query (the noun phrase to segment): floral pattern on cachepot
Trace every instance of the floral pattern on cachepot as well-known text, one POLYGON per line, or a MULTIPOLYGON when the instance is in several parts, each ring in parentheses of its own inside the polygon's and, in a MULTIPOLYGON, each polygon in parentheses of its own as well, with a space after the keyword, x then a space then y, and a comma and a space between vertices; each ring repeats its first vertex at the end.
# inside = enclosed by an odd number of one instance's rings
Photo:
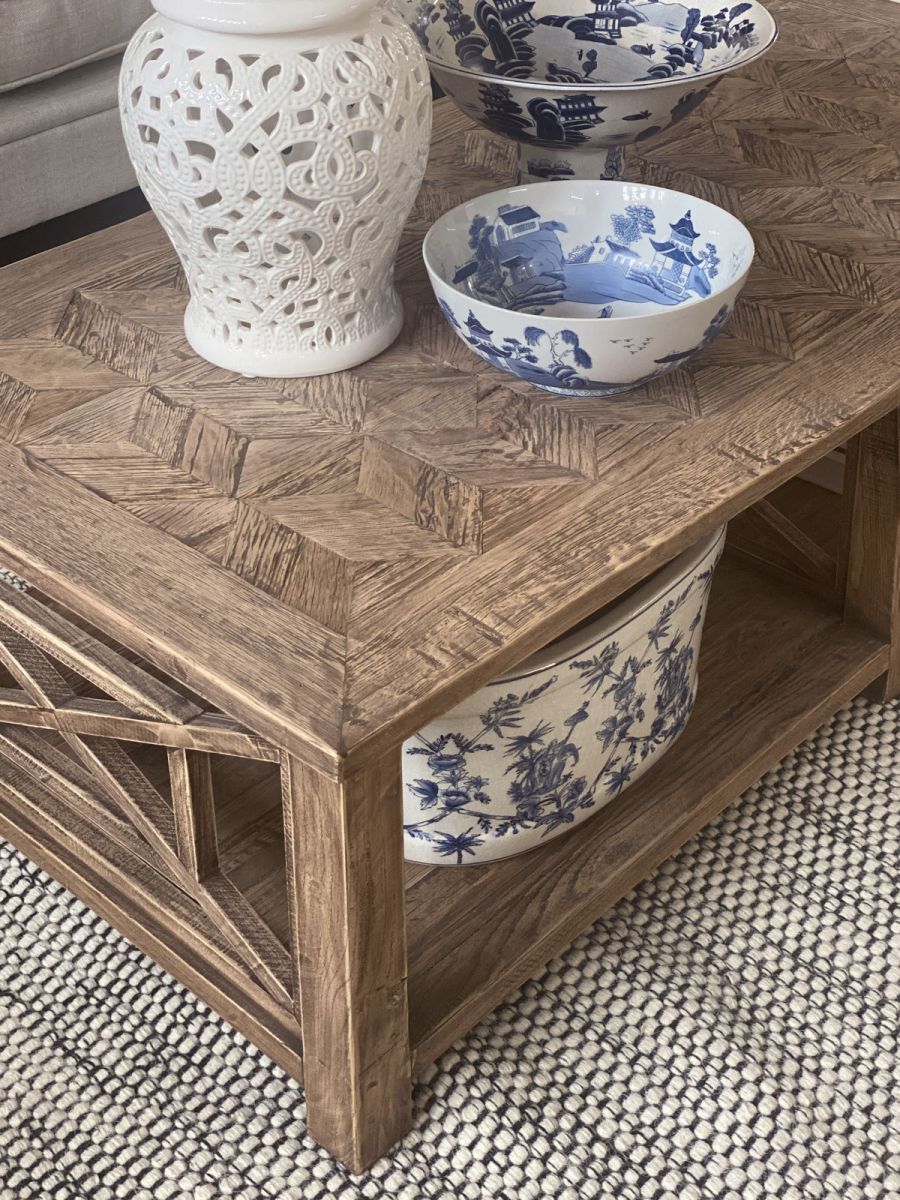
POLYGON ((490 685, 406 742, 403 755, 406 858, 417 862, 456 865, 480 863, 524 852, 580 824, 635 782, 681 736, 693 709, 697 692, 698 658, 709 593, 724 543, 724 529, 677 560, 626 601, 522 667, 516 674, 490 685))

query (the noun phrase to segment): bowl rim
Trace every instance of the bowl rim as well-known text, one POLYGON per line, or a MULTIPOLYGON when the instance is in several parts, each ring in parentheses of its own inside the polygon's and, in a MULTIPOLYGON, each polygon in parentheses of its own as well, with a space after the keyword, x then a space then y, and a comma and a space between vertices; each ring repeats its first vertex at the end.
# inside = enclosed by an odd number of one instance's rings
POLYGON ((587 626, 563 637, 531 656, 516 668, 492 681, 485 687, 504 686, 562 666, 578 655, 588 653, 594 646, 614 636, 627 626, 636 621, 678 587, 707 559, 722 550, 727 533, 727 524, 718 526, 707 537, 695 543, 660 568, 633 592, 621 601, 614 601, 587 626))
POLYGON ((430 53, 424 52, 430 68, 462 77, 504 84, 513 88, 518 87, 533 90, 567 92, 635 91, 671 87, 697 81, 718 78, 734 70, 748 66, 768 53, 781 36, 779 22, 769 9, 754 0, 756 9, 765 14, 771 23, 771 32, 768 40, 751 54, 727 64, 688 77, 680 76, 620 83, 543 81, 531 79, 520 79, 446 64, 430 53))
POLYGON ((683 313, 702 304, 708 304, 738 284, 742 289, 753 266, 756 255, 756 245, 752 233, 733 213, 698 196, 653 184, 638 184, 623 180, 553 180, 534 183, 521 184, 477 195, 442 214, 430 227, 422 243, 422 254, 428 274, 468 303, 481 305, 486 310, 496 313, 564 324, 568 328, 575 326, 581 328, 602 324, 604 328, 613 326, 617 322, 645 321, 683 313), (633 314, 603 318, 592 316, 553 316, 552 311, 536 315, 499 305, 468 292, 446 279, 432 262, 431 247, 443 223, 473 204, 496 201, 498 197, 507 197, 526 190, 533 194, 533 190, 571 188, 585 185, 602 189, 633 187, 653 189, 670 197, 684 199, 689 205, 706 204, 735 224, 745 237, 750 251, 748 262, 743 272, 708 296, 697 296, 660 312, 633 314))

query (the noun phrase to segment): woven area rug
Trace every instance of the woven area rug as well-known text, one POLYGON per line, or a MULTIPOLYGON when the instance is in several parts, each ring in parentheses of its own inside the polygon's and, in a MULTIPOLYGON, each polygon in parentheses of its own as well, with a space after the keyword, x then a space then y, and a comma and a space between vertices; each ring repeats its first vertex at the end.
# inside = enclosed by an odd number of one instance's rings
POLYGON ((859 701, 803 746, 431 1070, 418 1088, 416 1129, 394 1153, 363 1178, 353 1179, 306 1137, 302 1091, 156 966, 9 847, 0 842, 0 1197, 4 1200, 355 1200, 362 1197, 650 1200, 756 1200, 883 1200, 900 1196, 900 924, 898 920, 898 827, 900 823, 900 708, 859 701))

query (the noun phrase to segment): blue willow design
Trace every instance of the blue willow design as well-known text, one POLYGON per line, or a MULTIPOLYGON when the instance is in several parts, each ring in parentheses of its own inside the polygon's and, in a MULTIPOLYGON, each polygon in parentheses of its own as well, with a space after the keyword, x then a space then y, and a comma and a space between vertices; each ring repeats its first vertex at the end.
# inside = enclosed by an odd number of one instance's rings
MULTIPOLYGON (((471 311, 463 328, 448 304, 441 299, 440 304, 446 317, 464 340, 480 355, 495 366, 506 369, 526 381, 541 387, 559 390, 614 393, 621 390, 622 385, 593 379, 580 373, 593 367, 593 359, 581 344, 578 333, 568 328, 553 334, 536 326, 527 326, 523 332, 523 340, 507 335, 500 344, 494 340, 494 332, 486 327, 471 311), (538 352, 549 358, 549 362, 542 365, 538 352)), ((608 305, 597 313, 598 319, 609 319, 613 314, 608 305)), ((641 382, 647 382, 661 372, 656 371, 641 382)))
POLYGON ((737 53, 756 45, 755 24, 748 16, 754 6, 746 1, 703 14, 700 8, 651 0, 585 0, 584 14, 534 17, 535 0, 479 0, 473 5, 460 0, 443 0, 443 6, 422 2, 412 20, 427 50, 431 50, 435 23, 441 20, 453 42, 457 60, 464 69, 514 79, 544 78, 555 83, 601 82, 612 58, 631 60, 630 78, 652 80, 701 73, 707 54, 723 46, 737 53), (556 43, 566 62, 537 62, 542 33, 555 28, 566 40, 556 43))
POLYGON ((666 602, 642 642, 623 647, 616 641, 607 643, 594 655, 568 661, 568 669, 577 673, 583 695, 581 704, 558 726, 539 716, 528 719, 527 713, 561 677, 555 674, 532 689, 499 697, 480 715, 477 733, 445 732, 431 739, 420 733, 406 754, 423 757, 428 771, 406 786, 409 793, 418 803, 422 819, 405 825, 406 836, 430 843, 437 855, 462 863, 490 838, 504 838, 521 831, 542 828, 544 837, 575 821, 578 813, 593 809, 622 792, 646 760, 679 737, 684 729, 696 701, 694 635, 701 625, 716 563, 693 576, 686 587, 666 602), (575 730, 592 722, 591 705, 599 699, 605 715, 592 735, 601 746, 602 761, 590 778, 579 771, 583 752, 574 739, 575 730), (500 796, 501 784, 477 773, 470 764, 471 755, 501 750, 507 762, 506 800, 500 796), (696 609, 687 636, 672 626, 674 616, 690 601, 696 609), (472 823, 460 833, 441 829, 443 821, 464 817, 472 823))
POLYGON ((544 219, 531 204, 501 204, 492 220, 481 214, 471 220, 468 244, 473 257, 454 271, 454 284, 465 284, 475 296, 507 308, 536 314, 564 300, 575 303, 604 305, 615 301, 674 307, 693 296, 708 297, 721 264, 716 245, 710 241, 699 247, 702 235, 695 227, 690 209, 678 221, 669 223, 667 234, 656 231, 659 219, 651 206, 632 203, 610 217, 609 232, 581 245, 565 248, 561 236, 570 233, 564 222, 544 219))
MULTIPOLYGON (((537 386, 562 390, 613 394, 622 390, 622 385, 594 379, 578 372, 593 369, 593 359, 581 345, 578 333, 568 329, 553 334, 534 325, 526 327, 523 333, 524 341, 507 335, 499 345, 494 339, 494 334, 471 311, 464 327, 460 325, 449 305, 441 299, 440 304, 445 316, 465 341, 478 353, 495 366, 506 369, 520 378, 537 386), (537 351, 549 354, 549 364, 541 364, 537 351)), ((687 350, 656 358, 657 369, 629 385, 629 389, 644 385, 678 367, 683 366, 709 348, 716 340, 731 316, 730 306, 723 305, 708 326, 701 341, 687 350)), ((597 319, 610 319, 613 315, 612 306, 606 306, 597 313, 597 319)), ((648 338, 641 347, 628 346, 633 355, 650 343, 648 338)))

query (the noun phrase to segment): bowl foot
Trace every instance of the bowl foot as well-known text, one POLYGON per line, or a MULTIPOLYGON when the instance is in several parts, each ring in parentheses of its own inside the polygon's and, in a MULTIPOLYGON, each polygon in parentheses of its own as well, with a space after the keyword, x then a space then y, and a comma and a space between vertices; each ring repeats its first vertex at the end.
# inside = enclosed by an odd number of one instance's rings
POLYGON ((580 387, 570 388, 549 386, 545 384, 534 384, 539 390, 567 397, 584 398, 598 398, 618 395, 634 391, 642 386, 642 380, 632 383, 628 383, 600 388, 588 388, 580 387))
POLYGON ((517 182, 521 184, 557 180, 579 179, 602 180, 619 180, 623 178, 625 151, 623 145, 597 149, 585 149, 568 146, 551 148, 522 144, 519 151, 519 169, 517 182))

